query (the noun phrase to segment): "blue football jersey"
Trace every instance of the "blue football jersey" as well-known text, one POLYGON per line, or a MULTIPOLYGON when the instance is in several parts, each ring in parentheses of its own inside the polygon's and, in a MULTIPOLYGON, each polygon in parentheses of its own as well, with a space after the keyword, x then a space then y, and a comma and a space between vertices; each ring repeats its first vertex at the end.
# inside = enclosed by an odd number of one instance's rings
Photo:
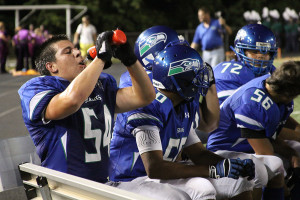
POLYGON ((197 109, 199 109, 198 104, 191 102, 178 105, 178 112, 176 112, 170 99, 158 91, 156 91, 156 98, 150 105, 126 113, 118 114, 116 120, 110 147, 110 156, 112 164, 112 169, 110 173, 110 180, 117 181, 129 181, 137 177, 143 176, 147 175, 141 158, 138 149, 135 138, 132 134, 132 131, 137 127, 146 125, 155 126, 159 128, 164 159, 170 161, 174 161, 185 143, 194 120, 197 109))
POLYGON ((43 120, 43 113, 47 105, 52 98, 66 89, 70 82, 62 78, 55 76, 46 76, 33 78, 24 84, 18 91, 21 99, 22 113, 25 124, 32 138, 42 162, 42 166, 99 182, 107 182, 109 166, 109 146, 113 124, 113 114, 115 109, 117 88, 117 84, 114 78, 110 75, 102 73, 94 90, 88 98, 77 112, 61 120, 54 120, 47 122, 43 120))
MULTIPOLYGON (((219 63, 215 68, 214 66, 214 74, 217 92, 220 106, 224 100, 229 96, 238 88, 256 77, 252 70, 245 66, 242 62, 233 60, 231 61, 219 63)), ((272 68, 271 73, 276 69, 273 65, 272 68)))
POLYGON ((225 100, 221 106, 220 115, 220 120, 218 129, 209 134, 207 145, 207 149, 214 151, 221 150, 226 150, 250 153, 254 152, 250 144, 248 143, 246 138, 242 138, 240 129, 245 128, 258 131, 264 131, 266 138, 275 139, 278 134, 293 110, 293 101, 286 105, 275 103, 270 97, 264 85, 265 81, 270 75, 264 75, 264 76, 256 78, 247 83, 241 87, 233 94, 225 100))

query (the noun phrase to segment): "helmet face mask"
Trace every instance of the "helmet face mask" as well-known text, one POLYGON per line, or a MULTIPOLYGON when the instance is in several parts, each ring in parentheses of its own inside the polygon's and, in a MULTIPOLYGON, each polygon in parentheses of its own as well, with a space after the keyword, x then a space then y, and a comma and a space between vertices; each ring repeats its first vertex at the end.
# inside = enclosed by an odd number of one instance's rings
POLYGON ((190 101, 196 94, 200 93, 205 96, 209 86, 208 71, 203 62, 198 52, 188 46, 182 45, 175 45, 173 46, 169 46, 159 53, 157 57, 155 58, 152 69, 153 73, 153 85, 158 88, 177 93, 184 99, 190 101))
POLYGON ((160 51, 164 49, 169 42, 179 42, 180 40, 178 35, 177 32, 170 28, 166 26, 154 26, 148 29, 147 29, 140 34, 135 43, 134 52, 141 64, 147 69, 151 69, 154 59, 160 51))
POLYGON ((242 61, 244 65, 251 69, 255 75, 260 76, 269 73, 272 68, 273 63, 274 59, 277 54, 276 38, 272 31, 266 27, 260 24, 249 24, 240 29, 237 34, 234 43, 235 47, 234 49, 231 47, 237 56, 238 60, 242 61), (262 60, 251 58, 246 56, 245 51, 247 50, 258 51, 263 54, 269 53, 271 59, 267 60, 262 60))

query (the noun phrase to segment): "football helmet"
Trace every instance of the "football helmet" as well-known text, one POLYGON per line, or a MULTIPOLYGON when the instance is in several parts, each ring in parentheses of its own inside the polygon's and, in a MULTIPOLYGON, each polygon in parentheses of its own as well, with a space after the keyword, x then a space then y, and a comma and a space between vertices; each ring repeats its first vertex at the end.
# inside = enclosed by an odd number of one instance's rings
POLYGON ((158 53, 158 55, 156 56, 152 66, 153 78, 153 85, 157 88, 164 89, 168 91, 175 92, 188 101, 192 99, 198 93, 205 96, 209 87, 209 73, 208 69, 204 63, 198 52, 187 45, 174 44, 170 43, 165 49, 158 53))
POLYGON ((140 62, 145 68, 150 69, 154 59, 158 53, 159 52, 165 48, 168 43, 173 42, 179 42, 180 40, 178 36, 177 32, 170 28, 169 27, 160 25, 161 26, 154 26, 150 28, 147 29, 140 34, 135 43, 134 52, 140 62))
POLYGON ((272 31, 263 25, 259 24, 248 24, 240 29, 237 34, 234 41, 234 50, 231 46, 231 48, 235 53, 238 59, 244 63, 248 67, 258 76, 260 76, 269 73, 272 68, 274 58, 277 54, 276 38, 272 31), (259 51, 263 54, 270 53, 270 60, 262 60, 250 58, 245 55, 245 50, 254 50, 259 51))

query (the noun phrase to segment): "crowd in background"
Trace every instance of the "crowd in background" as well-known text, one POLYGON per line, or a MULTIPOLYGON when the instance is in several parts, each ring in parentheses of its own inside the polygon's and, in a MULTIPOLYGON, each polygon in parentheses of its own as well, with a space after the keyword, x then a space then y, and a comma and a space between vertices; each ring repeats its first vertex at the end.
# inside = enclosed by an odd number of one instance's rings
POLYGON ((35 63, 34 63, 36 52, 40 45, 46 40, 52 36, 49 34, 48 30, 45 30, 43 24, 35 28, 33 24, 30 24, 27 29, 25 26, 19 26, 15 28, 15 34, 12 36, 8 35, 7 31, 6 31, 4 22, 0 22, 0 46, 1 68, 1 74, 8 73, 5 66, 7 58, 9 53, 9 48, 12 47, 16 60, 16 66, 15 71, 26 71, 30 69, 35 70, 35 63))
MULTIPOLYGON (((35 51, 41 43, 51 36, 47 30, 45 30, 43 25, 35 28, 32 23, 26 27, 18 26, 15 30, 15 35, 9 36, 5 28, 5 22, 0 22, 0 57, 1 73, 7 73, 6 62, 9 52, 13 52, 17 61, 15 69, 17 71, 26 71, 29 69, 35 69, 34 59, 35 51)), ((300 25, 299 14, 293 9, 286 7, 284 11, 280 14, 277 9, 270 10, 266 7, 264 7, 260 15, 256 10, 249 10, 244 12, 243 16, 247 24, 248 23, 261 23, 271 29, 274 33, 276 37, 278 49, 278 58, 281 58, 281 52, 290 53, 297 53, 300 49, 300 25)), ((221 14, 219 12, 215 12, 216 17, 221 14)), ((229 46, 233 44, 225 44, 225 46, 229 46)), ((224 42, 230 43, 228 40, 224 42)), ((229 47, 224 49, 229 50, 229 47)), ((230 26, 234 28, 234 25, 230 26)))
POLYGON ((300 26, 299 14, 293 9, 286 7, 283 13, 280 15, 279 11, 275 9, 271 10, 264 6, 261 16, 256 10, 248 11, 244 12, 243 16, 247 23, 256 23, 260 22, 272 30, 276 37, 278 49, 278 57, 281 57, 281 52, 283 48, 285 53, 295 53, 299 52, 300 26))

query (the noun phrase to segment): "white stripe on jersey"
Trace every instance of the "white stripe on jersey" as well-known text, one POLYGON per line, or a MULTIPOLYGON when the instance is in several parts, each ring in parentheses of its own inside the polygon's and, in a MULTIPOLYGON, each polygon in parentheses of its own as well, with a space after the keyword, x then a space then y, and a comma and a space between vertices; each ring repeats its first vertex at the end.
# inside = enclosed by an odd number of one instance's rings
MULTIPOLYGON (((245 116, 239 114, 235 114, 235 118, 240 120, 248 124, 256 126, 262 129, 264 128, 261 123, 260 123, 257 121, 245 116)), ((241 126, 243 125, 237 124, 237 126, 241 126)))
POLYGON ((67 132, 65 132, 65 133, 61 138, 61 142, 63 146, 66 160, 67 158, 67 132))
POLYGON ((232 90, 228 90, 222 91, 217 93, 218 98, 227 97, 231 95, 235 92, 236 89, 232 90))
POLYGON ((40 101, 40 100, 44 98, 44 96, 45 96, 52 90, 47 90, 36 94, 31 100, 29 106, 30 110, 29 114, 30 120, 32 120, 32 116, 37 105, 40 101))
POLYGON ((127 120, 127 123, 132 120, 148 119, 149 119, 157 121, 162 124, 162 122, 157 118, 152 115, 151 115, 144 113, 136 113, 134 114, 129 116, 127 120))

